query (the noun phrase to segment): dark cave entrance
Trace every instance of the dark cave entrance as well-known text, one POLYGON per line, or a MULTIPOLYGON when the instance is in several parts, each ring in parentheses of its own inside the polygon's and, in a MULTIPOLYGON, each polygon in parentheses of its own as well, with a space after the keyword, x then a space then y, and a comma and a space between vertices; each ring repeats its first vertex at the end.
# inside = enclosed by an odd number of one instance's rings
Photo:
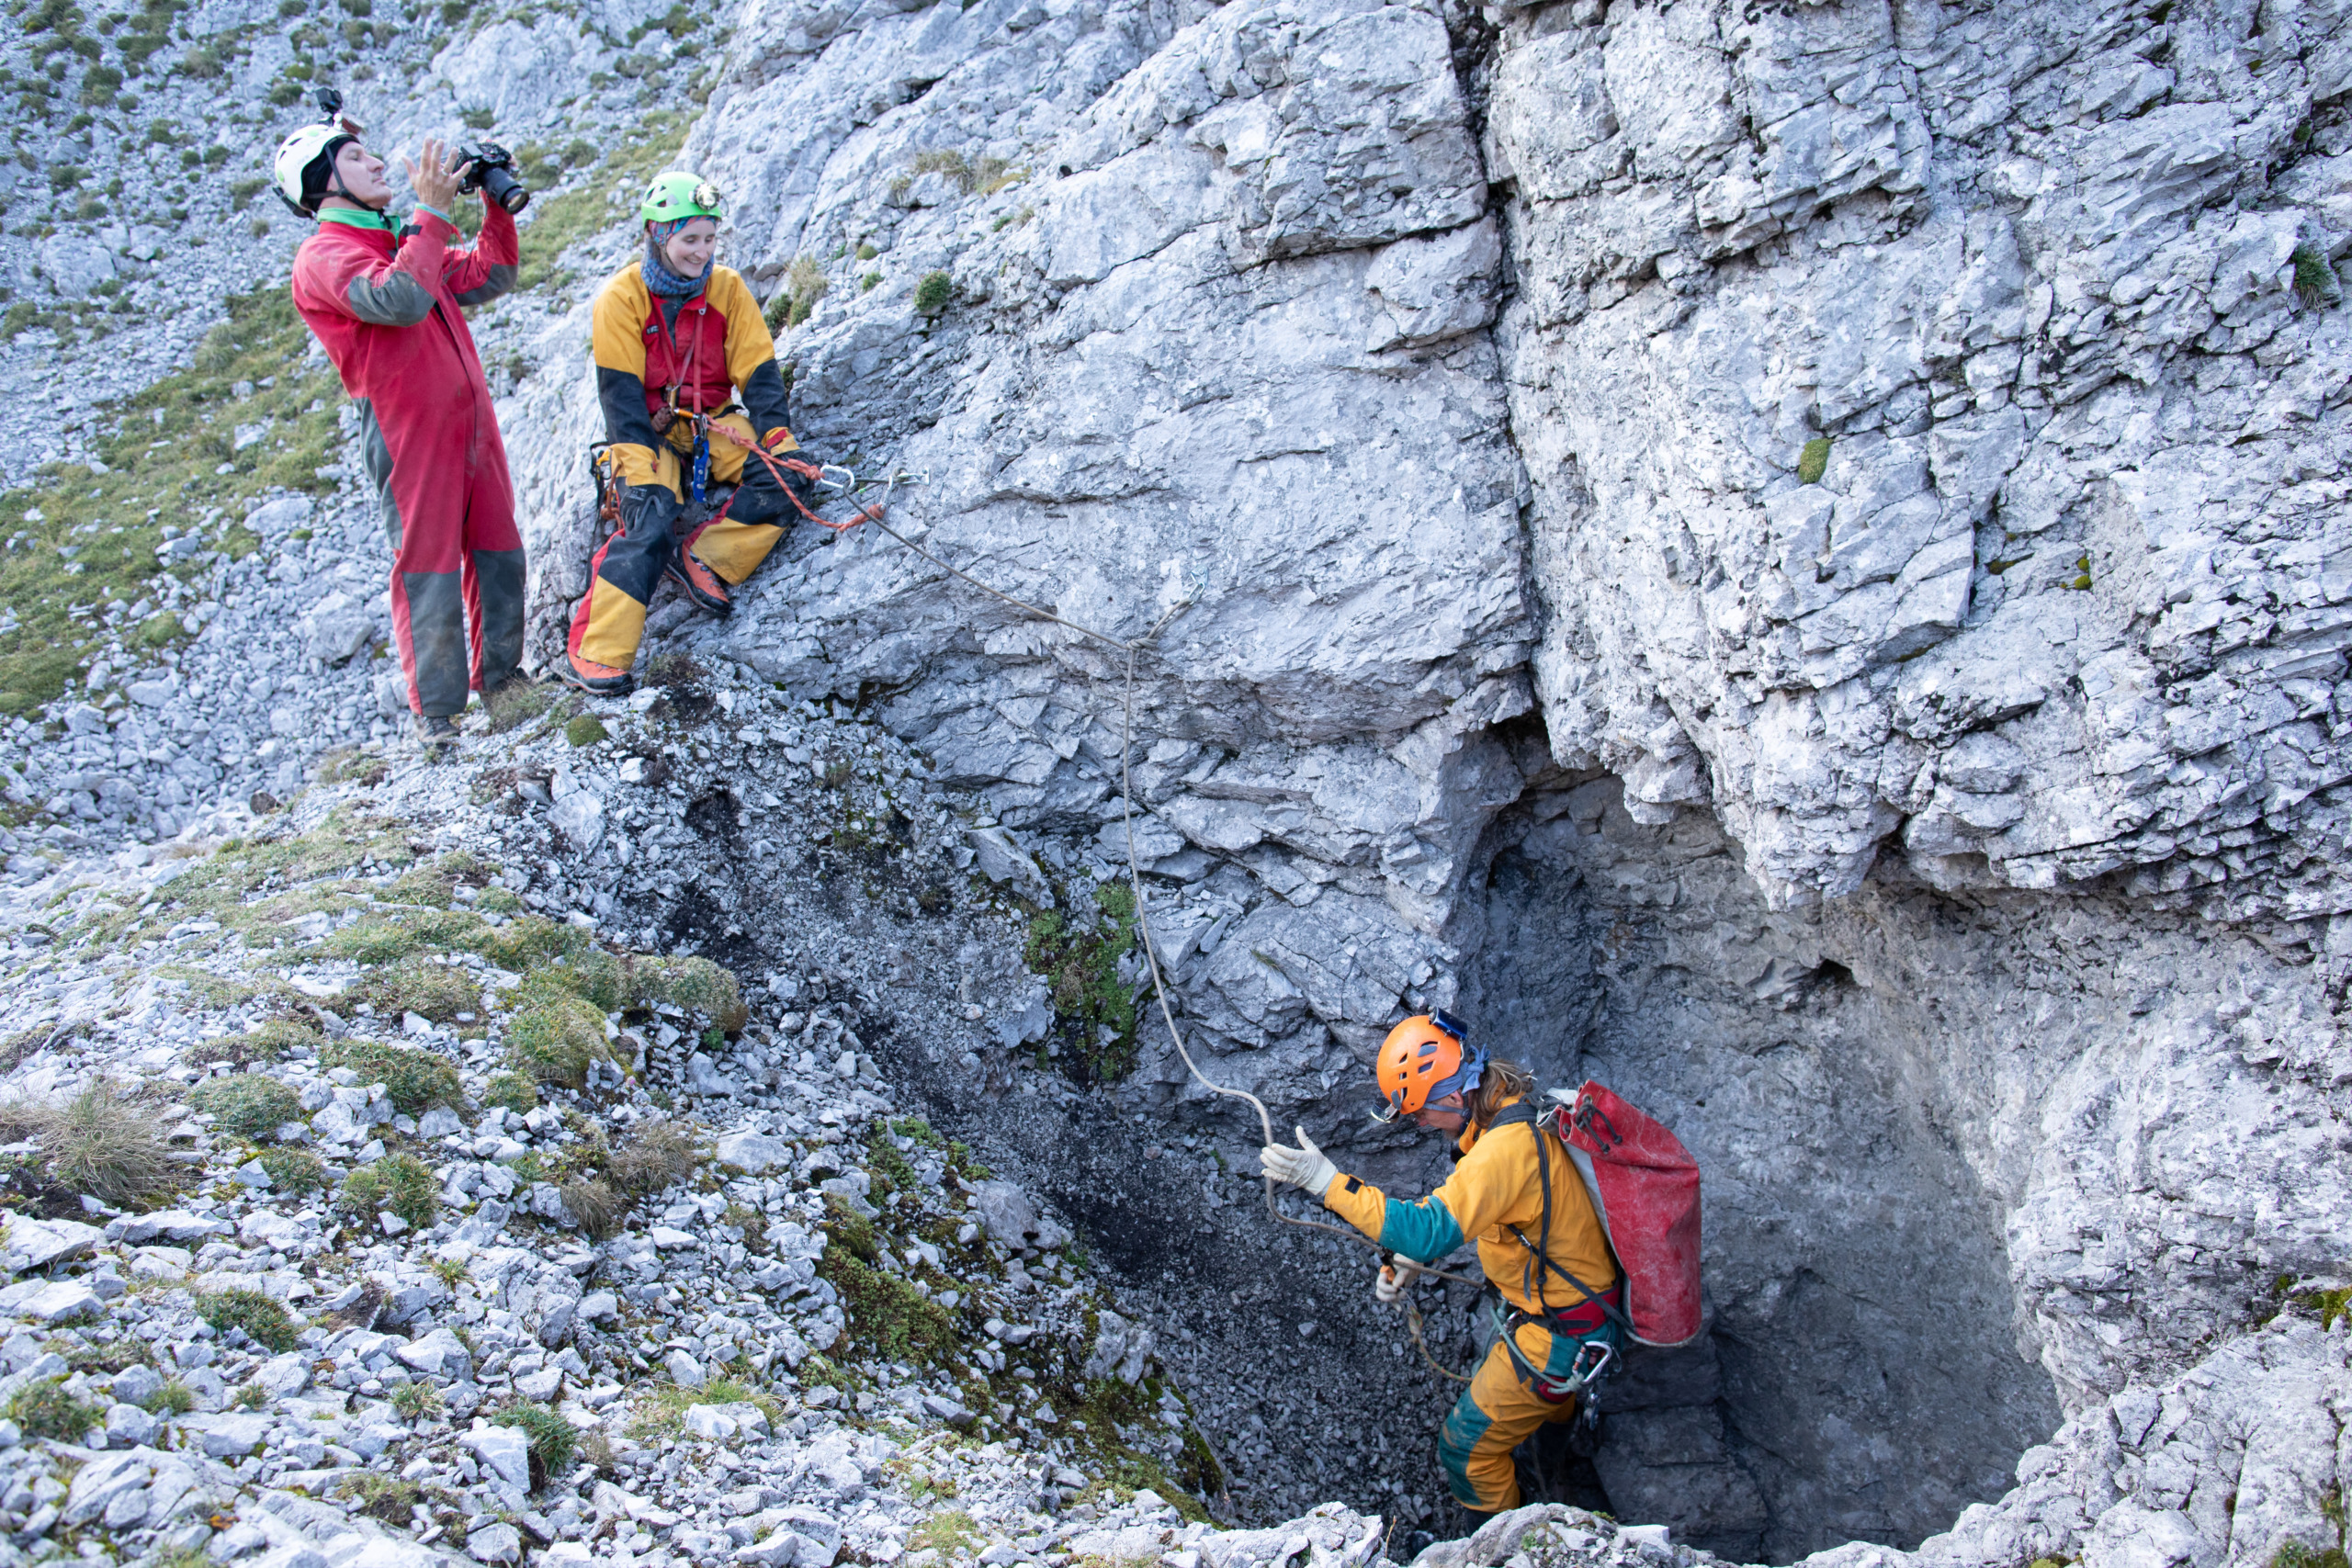
POLYGON ((1646 827, 1626 816, 1614 778, 1590 777, 1525 797, 1498 822, 1461 1007, 1501 1053, 1529 1060, 1550 1087, 1599 1078, 1668 1122, 1702 1161, 1711 1333, 1689 1350, 1640 1353, 1604 1401, 1605 1434, 1592 1461, 1619 1517, 1669 1523, 1677 1538, 1744 1561, 1784 1562, 1852 1539, 1911 1546, 2009 1488, 2017 1456, 2053 1430, 2061 1416, 2051 1378, 2021 1352, 1998 1209, 1949 1126, 1967 1044, 1951 1037, 1973 998, 1881 995, 1856 978, 1856 920, 1768 909, 1733 844, 1702 810, 1646 827))

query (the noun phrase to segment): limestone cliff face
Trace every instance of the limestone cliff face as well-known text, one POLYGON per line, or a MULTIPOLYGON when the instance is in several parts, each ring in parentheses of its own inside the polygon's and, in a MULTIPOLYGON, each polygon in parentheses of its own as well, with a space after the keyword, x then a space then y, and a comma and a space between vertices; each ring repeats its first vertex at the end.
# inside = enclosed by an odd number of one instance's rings
POLYGON ((1536 490, 1532 573, 1549 615, 1534 668, 1555 755, 1623 772, 1635 808, 1711 801, 1760 882, 1781 900, 1848 893, 1894 855, 1931 885, 2052 887, 2110 875, 2137 898, 2214 886, 2233 913, 2307 918, 2340 908, 2344 709, 2336 694, 2352 618, 2340 468, 2351 345, 2333 270, 2352 220, 2341 107, 2352 66, 2342 9, 1976 7, 1932 5, 1535 10, 1507 23, 1493 73, 1487 175, 1508 185, 1518 289, 1503 331, 1517 440, 1536 490), (1797 472, 1812 441, 1830 443, 1818 483, 1797 472))
MULTIPOLYGON (((806 446, 868 474, 910 470, 893 516, 944 559, 1114 638, 1142 637, 1132 756, 1164 951, 1216 1067, 1377 1162, 1354 1111, 1361 1061, 1400 1008, 1461 1000, 1555 1077, 1598 1070, 1641 1091, 1708 1160, 1722 1365, 1653 1408, 1635 1493, 1669 1471, 1726 1548, 1789 1554, 1845 1538, 1915 1540, 1998 1490, 2021 1448, 2242 1323, 2277 1275, 2325 1269, 2352 1199, 2340 1177, 2351 567, 2345 469, 2352 332, 2335 267, 2352 246, 2352 9, 2341 5, 1604 6, 1589 0, 1480 12, 1366 0, 980 0, 964 6, 751 0, 684 158, 734 198, 727 259, 806 315, 783 339, 806 446)), ((962 585, 870 529, 832 540, 804 527, 747 592, 733 621, 675 634, 797 690, 861 698, 1062 874, 1120 861, 1121 658, 962 585)), ((577 443, 522 457, 547 648, 584 578, 577 443)), ((568 437, 594 424, 577 359, 524 389, 518 407, 568 437)), ((1172 1054, 1150 1043, 1131 1092, 1201 1100, 1172 1054)))
MULTIPOLYGON (((1878 868, 1940 888, 2117 886, 2137 904, 2307 921, 2344 904, 2341 676, 2352 620, 2339 444, 2352 351, 2332 263, 2352 241, 2346 49, 2330 6, 2120 18, 2071 7, 1539 7, 1477 17, 1333 0, 1206 6, 990 2, 960 8, 752 4, 684 156, 733 196, 729 259, 772 292, 825 290, 785 341, 807 441, 822 455, 922 472, 898 514, 951 561, 1118 637, 1166 622, 1143 671, 1140 779, 1174 870, 1235 863, 1290 908, 1320 892, 1352 948, 1298 946, 1277 997, 1243 972, 1221 975, 1212 1023, 1252 1045, 1322 1023, 1360 1050, 1391 1001, 1430 982, 1484 820, 1526 785, 1486 738, 1534 704, 1559 765, 1615 772, 1638 818, 1709 809, 1775 905, 1850 894, 1878 868), (933 271, 954 280, 936 314, 911 299, 933 271)), ((1016 825, 1088 835, 1110 816, 1114 660, 974 593, 870 532, 780 559, 727 637, 729 650, 782 682, 869 695, 1016 825)), ((556 441, 526 465, 551 612, 581 586, 574 447, 556 441)), ((525 402, 570 434, 594 425, 576 358, 525 402)))

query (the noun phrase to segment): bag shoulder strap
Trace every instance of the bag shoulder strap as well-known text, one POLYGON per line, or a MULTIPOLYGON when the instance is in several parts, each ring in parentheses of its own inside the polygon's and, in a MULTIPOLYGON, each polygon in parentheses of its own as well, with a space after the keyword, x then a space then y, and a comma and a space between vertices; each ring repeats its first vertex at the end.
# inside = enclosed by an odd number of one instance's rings
MULTIPOLYGON (((1489 1129, 1509 1125, 1530 1123, 1534 1133, 1542 1204, 1540 1235, 1548 1243, 1552 1203, 1546 1130, 1550 1116, 1538 1113, 1526 1098, 1501 1111, 1487 1124, 1489 1129)), ((1630 1335, 1634 1328, 1623 1312, 1587 1287, 1576 1275, 1548 1257, 1544 1247, 1529 1240, 1517 1226, 1508 1226, 1511 1234, 1533 1257, 1536 1268, 1559 1276, 1589 1303, 1600 1308, 1605 1315, 1630 1335)), ((1543 1292, 1543 1273, 1537 1272, 1535 1294, 1539 1307, 1546 1305, 1543 1292)))

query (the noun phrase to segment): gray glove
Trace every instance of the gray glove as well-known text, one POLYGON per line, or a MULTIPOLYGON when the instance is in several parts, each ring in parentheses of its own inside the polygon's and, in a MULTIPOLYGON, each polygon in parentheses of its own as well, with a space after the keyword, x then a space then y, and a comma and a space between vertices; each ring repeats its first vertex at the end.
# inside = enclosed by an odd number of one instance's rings
POLYGON ((1336 1167, 1306 1134, 1302 1126, 1294 1128, 1301 1147, 1294 1149, 1281 1145, 1270 1145, 1261 1149, 1261 1164, 1266 1174, 1274 1180, 1298 1186, 1319 1200, 1339 1174, 1336 1167))

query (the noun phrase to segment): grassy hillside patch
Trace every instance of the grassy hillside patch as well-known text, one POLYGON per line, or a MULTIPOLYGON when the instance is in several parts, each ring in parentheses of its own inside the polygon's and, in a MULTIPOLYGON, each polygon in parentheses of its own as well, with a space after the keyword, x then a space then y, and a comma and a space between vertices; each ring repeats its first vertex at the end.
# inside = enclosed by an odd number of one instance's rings
MULTIPOLYGON (((305 357, 309 336, 283 287, 269 287, 227 300, 229 318, 204 339, 190 367, 105 411, 113 432, 96 444, 104 474, 74 463, 48 465, 36 483, 0 495, 0 625, 15 624, 0 639, 0 715, 22 713, 57 699, 114 633, 134 655, 172 645, 188 634, 179 616, 153 605, 134 615, 159 569, 154 553, 166 530, 181 534, 213 507, 236 519, 252 501, 275 488, 323 493, 333 487, 316 474, 331 453, 342 392, 331 367, 305 357), (238 429, 260 434, 238 450, 238 429)), ((259 542, 232 524, 205 530, 204 547, 241 557, 259 542)), ((171 573, 190 579, 200 568, 176 564, 171 573)))
POLYGON ((691 115, 660 110, 623 135, 581 188, 535 199, 521 228, 521 288, 531 288, 551 283, 559 287, 572 280, 572 274, 558 270, 558 260, 567 248, 591 234, 610 228, 634 225, 645 186, 674 158, 692 124, 691 115))

